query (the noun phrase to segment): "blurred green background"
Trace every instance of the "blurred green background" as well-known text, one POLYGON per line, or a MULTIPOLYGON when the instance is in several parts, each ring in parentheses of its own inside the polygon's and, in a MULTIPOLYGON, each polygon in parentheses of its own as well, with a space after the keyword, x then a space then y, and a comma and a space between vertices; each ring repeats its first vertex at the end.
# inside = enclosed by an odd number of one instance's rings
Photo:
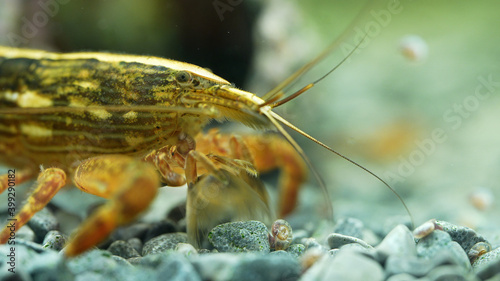
MULTIPOLYGON (((301 97, 277 109, 282 116, 318 139, 366 167, 389 182, 406 201, 418 224, 430 218, 444 219, 455 223, 483 229, 492 229, 499 226, 500 132, 498 124, 500 117, 500 47, 498 2, 493 0, 477 2, 467 1, 369 1, 239 1, 235 0, 195 1, 69 0, 29 1, 1 0, 0 5, 0 44, 63 51, 95 50, 154 55, 185 61, 206 67, 242 88, 262 95, 320 52, 344 32, 344 37, 332 54, 288 89, 287 94, 320 77, 339 62, 359 40, 363 31, 368 33, 364 43, 342 66, 301 97), (417 35, 428 49, 428 56, 422 55, 418 61, 411 60, 401 51, 401 41, 408 35, 417 35), (478 209, 469 198, 473 194, 485 196, 486 208, 478 209), (476 94, 477 87, 487 97, 480 100, 476 94), (441 133, 438 142, 431 138, 436 130, 441 133), (491 205, 486 205, 488 198, 493 200, 491 205)), ((328 186, 336 217, 351 216, 360 218, 367 223, 381 224, 386 218, 406 214, 400 203, 382 184, 362 170, 337 157, 311 142, 295 134, 328 186)), ((317 188, 305 189, 301 202, 301 210, 312 209, 321 198, 317 188)), ((307 186, 317 186, 313 178, 307 186)), ((240 127, 229 130, 245 130, 240 127)))

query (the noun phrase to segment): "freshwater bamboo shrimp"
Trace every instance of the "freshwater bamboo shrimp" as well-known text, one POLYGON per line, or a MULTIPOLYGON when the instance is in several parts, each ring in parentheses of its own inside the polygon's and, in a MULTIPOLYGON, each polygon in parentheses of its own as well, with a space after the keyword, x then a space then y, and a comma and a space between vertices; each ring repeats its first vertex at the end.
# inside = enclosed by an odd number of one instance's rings
MULTIPOLYGON (((253 127, 262 128, 274 125, 282 129, 276 119, 281 119, 264 100, 250 93, 234 88, 227 81, 197 66, 159 58, 95 53, 60 54, 34 50, 0 47, 0 81, 2 106, 0 110, 1 130, 2 135, 0 145, 2 163, 20 169, 15 171, 15 182, 20 183, 35 176, 39 165, 50 167, 41 171, 37 185, 23 208, 15 215, 11 212, 14 231, 5 227, 0 235, 0 242, 8 243, 14 232, 27 222, 31 216, 45 206, 55 194, 73 178, 74 184, 82 190, 111 200, 87 219, 65 250, 66 256, 74 256, 86 250, 106 237, 116 227, 127 223, 147 207, 155 196, 160 180, 155 167, 159 170, 165 184, 179 185, 179 174, 170 168, 180 161, 200 158, 202 154, 195 153, 195 142, 193 138, 210 119, 231 118, 253 127), (161 158, 161 152, 173 149, 173 158, 161 158), (153 165, 149 163, 154 158, 153 165)), ((1 191, 15 192, 13 188, 9 188, 9 175, 4 175, 1 180, 1 191)), ((232 165, 224 164, 226 173, 236 176, 232 165)), ((196 176, 187 177, 192 184, 196 176)))

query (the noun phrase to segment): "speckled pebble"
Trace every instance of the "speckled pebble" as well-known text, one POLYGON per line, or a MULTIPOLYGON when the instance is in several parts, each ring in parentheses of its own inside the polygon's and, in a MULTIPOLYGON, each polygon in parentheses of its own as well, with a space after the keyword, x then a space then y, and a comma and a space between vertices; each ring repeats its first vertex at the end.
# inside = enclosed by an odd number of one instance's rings
POLYGON ((459 243, 466 253, 470 250, 472 246, 479 242, 488 241, 484 237, 478 234, 472 229, 467 227, 454 225, 448 222, 444 221, 436 221, 436 225, 446 232, 450 235, 451 239, 459 243))
POLYGON ((301 276, 301 280, 316 280, 320 281, 335 280, 372 280, 370 281, 384 280, 384 273, 382 268, 379 263, 361 254, 350 251, 340 251, 333 257, 326 255, 318 261, 308 270, 301 276))
POLYGON ((208 237, 209 242, 220 252, 259 252, 268 253, 270 250, 267 227, 261 222, 257 221, 246 221, 244 222, 234 222, 218 225, 209 232, 208 237))
POLYGON ((185 243, 178 243, 176 246, 175 251, 187 257, 190 257, 198 255, 198 253, 196 249, 191 244, 185 243))
POLYGON ((233 272, 233 274, 230 280, 249 281, 265 281, 298 280, 301 272, 300 266, 297 260, 285 252, 286 255, 247 255, 237 264, 233 272))
POLYGON ((440 230, 436 230, 427 236, 419 240, 417 244, 417 254, 421 257, 429 259, 436 256, 438 254, 447 254, 450 259, 453 263, 461 266, 465 268, 470 269, 470 263, 466 253, 464 252, 462 248, 457 242, 453 241, 448 233, 440 230))
POLYGON ((107 250, 109 251, 114 255, 119 256, 125 259, 136 257, 139 257, 140 255, 128 242, 121 240, 117 240, 111 244, 107 250))
POLYGON ((153 224, 149 227, 145 235, 145 237, 143 241, 146 242, 153 238, 163 234, 172 233, 176 232, 176 227, 175 222, 169 219, 165 219, 165 220, 160 221, 153 224))
POLYGON ((67 240, 67 238, 60 232, 56 230, 50 230, 46 235, 44 239, 42 244, 44 249, 51 249, 57 251, 61 251, 65 245, 67 240))
POLYGON ((43 208, 43 209, 33 215, 33 217, 27 222, 28 226, 32 229, 35 234, 35 242, 41 243, 48 232, 52 230, 59 230, 59 224, 56 217, 52 213, 48 208, 43 208))
POLYGON ((339 248, 344 245, 354 243, 360 244, 362 246, 366 248, 372 248, 372 246, 360 239, 355 237, 349 236, 344 235, 336 233, 333 233, 328 236, 327 240, 329 245, 331 249, 339 248))
POLYGON ((354 218, 342 218, 338 220, 337 220, 336 224, 335 224, 332 232, 346 236, 354 237, 359 239, 363 239, 363 231, 364 225, 362 221, 358 219, 354 218))
POLYGON ((174 250, 178 243, 187 243, 187 233, 170 233, 161 235, 154 238, 145 243, 143 247, 142 255, 144 256, 152 254, 160 253, 169 250, 174 250))
POLYGON ((297 258, 301 256, 305 251, 305 246, 302 244, 293 244, 285 251, 287 252, 293 256, 293 257, 297 258))
POLYGON ((375 247, 375 253, 378 261, 383 262, 391 255, 400 256, 407 256, 416 255, 416 245, 414 240, 413 235, 409 229, 404 225, 398 225, 391 231, 387 235, 381 242, 380 244, 375 247))
POLYGON ((474 271, 481 280, 497 281, 500 280, 500 259, 495 259, 487 264, 487 265, 474 268, 474 271))
POLYGON ((142 249, 143 245, 142 241, 138 238, 130 238, 132 239, 128 239, 127 241, 138 253, 142 253, 142 249))

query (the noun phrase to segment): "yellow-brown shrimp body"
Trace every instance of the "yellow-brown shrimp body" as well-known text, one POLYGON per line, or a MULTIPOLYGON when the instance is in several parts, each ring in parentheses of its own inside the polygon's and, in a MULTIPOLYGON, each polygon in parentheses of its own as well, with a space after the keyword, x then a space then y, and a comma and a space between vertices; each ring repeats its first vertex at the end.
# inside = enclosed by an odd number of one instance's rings
MULTIPOLYGON (((45 206, 55 194, 73 178, 74 184, 85 192, 112 199, 85 222, 64 252, 69 256, 77 255, 102 240, 116 227, 128 222, 148 206, 154 197, 160 180, 154 166, 143 162, 151 151, 165 147, 173 147, 184 160, 195 147, 193 138, 210 119, 233 119, 255 128, 278 125, 271 115, 271 107, 254 94, 237 89, 225 80, 202 68, 189 64, 161 58, 101 53, 78 53, 60 54, 34 50, 0 47, 0 162, 14 168, 20 168, 16 179, 18 183, 35 176, 40 165, 51 168, 41 171, 37 185, 27 203, 15 216, 16 230, 29 221, 32 215, 45 206)), ((0 243, 6 243, 10 234, 6 227, 0 235, 0 243)), ((0 178, 0 193, 8 188, 6 176, 0 178)), ((164 182, 175 181, 167 176, 174 173, 162 173, 164 182)), ((168 164, 160 161, 157 165, 163 167, 168 164)))

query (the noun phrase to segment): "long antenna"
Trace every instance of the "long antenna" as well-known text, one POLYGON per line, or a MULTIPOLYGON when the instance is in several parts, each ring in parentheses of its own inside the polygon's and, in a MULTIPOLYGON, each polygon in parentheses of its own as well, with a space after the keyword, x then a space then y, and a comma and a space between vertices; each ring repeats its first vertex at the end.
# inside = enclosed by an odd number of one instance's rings
MULTIPOLYGON (((371 171, 353 160, 331 148, 325 144, 311 136, 289 122, 273 111, 268 110, 269 116, 266 111, 262 111, 269 117, 272 116, 272 118, 268 118, 274 123, 278 120, 286 126, 302 135, 312 141, 326 149, 356 166, 360 168, 374 177, 381 182, 397 197, 404 207, 410 218, 412 224, 412 228, 414 228, 414 220, 412 215, 409 209, 406 204, 402 198, 388 183, 371 171)), ((303 152, 297 144, 294 142, 291 144, 298 147, 297 149, 302 156, 303 152)), ((281 133, 286 132, 281 126, 276 126, 281 133)), ((289 138, 293 140, 287 133, 287 139, 289 138)), ((305 160, 309 163, 311 161, 305 160)))
POLYGON ((293 81, 304 74, 308 71, 319 62, 328 55, 334 50, 351 34, 353 29, 358 25, 360 20, 362 16, 368 14, 369 8, 373 5, 364 5, 363 9, 359 11, 355 18, 339 37, 322 52, 318 56, 308 63, 303 66, 282 82, 263 96, 262 99, 266 100, 266 101, 271 99, 277 94, 278 94, 287 86, 293 81))

